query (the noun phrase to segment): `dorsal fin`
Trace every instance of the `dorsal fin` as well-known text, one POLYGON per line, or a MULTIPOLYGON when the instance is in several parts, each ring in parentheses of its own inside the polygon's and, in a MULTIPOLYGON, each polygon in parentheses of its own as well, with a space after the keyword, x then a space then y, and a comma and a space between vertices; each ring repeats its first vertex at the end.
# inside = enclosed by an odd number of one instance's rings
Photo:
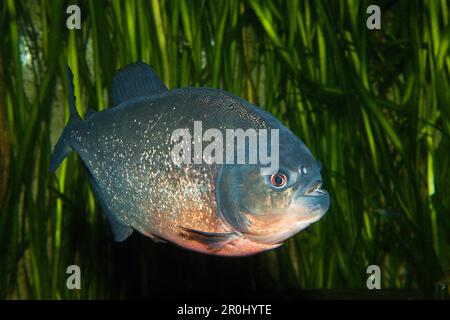
POLYGON ((116 106, 123 102, 136 97, 156 95, 168 90, 167 88, 151 67, 143 62, 138 62, 136 63, 130 64, 116 72, 113 78, 111 95, 112 101, 112 105, 116 106))

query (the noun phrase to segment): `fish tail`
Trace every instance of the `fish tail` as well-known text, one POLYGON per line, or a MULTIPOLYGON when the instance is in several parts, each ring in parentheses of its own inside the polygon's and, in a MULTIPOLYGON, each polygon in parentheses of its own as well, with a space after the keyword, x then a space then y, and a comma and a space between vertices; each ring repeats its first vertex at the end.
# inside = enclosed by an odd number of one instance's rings
POLYGON ((81 118, 78 113, 76 108, 74 92, 73 79, 73 74, 69 67, 67 67, 67 73, 69 81, 69 120, 60 137, 55 147, 51 157, 50 164, 49 172, 54 172, 60 165, 63 160, 70 154, 72 150, 71 141, 71 137, 76 123, 80 122, 81 118))

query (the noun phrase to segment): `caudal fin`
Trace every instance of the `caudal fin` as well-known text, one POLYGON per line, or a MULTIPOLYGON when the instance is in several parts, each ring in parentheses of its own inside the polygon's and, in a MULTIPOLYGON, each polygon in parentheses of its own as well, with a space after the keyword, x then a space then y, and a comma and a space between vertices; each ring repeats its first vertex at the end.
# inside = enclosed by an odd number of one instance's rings
POLYGON ((76 109, 74 92, 73 81, 73 74, 69 67, 67 67, 67 73, 69 81, 69 109, 70 113, 69 120, 60 137, 58 141, 52 154, 49 168, 50 172, 54 172, 60 165, 63 160, 69 155, 72 150, 71 143, 71 134, 74 128, 75 123, 79 122, 81 119, 76 109))

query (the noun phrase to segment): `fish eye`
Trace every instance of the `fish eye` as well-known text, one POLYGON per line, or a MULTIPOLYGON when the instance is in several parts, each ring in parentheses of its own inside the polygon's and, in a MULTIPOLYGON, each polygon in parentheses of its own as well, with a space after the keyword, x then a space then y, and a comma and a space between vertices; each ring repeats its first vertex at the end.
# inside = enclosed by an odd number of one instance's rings
POLYGON ((270 176, 270 181, 273 186, 278 189, 283 188, 287 183, 287 177, 284 173, 278 172, 270 176))

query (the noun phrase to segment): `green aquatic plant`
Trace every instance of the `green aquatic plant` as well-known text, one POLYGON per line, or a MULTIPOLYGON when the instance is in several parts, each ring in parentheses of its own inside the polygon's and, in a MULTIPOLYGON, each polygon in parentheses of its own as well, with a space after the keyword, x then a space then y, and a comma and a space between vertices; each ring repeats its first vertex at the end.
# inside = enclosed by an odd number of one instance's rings
POLYGON ((367 30, 366 25, 368 0, 207 1, 139 1, 78 1, 82 14, 82 30, 67 30, 66 25, 68 1, 45 1, 5 0, 0 5, 0 108, 0 168, 0 220, 0 298, 70 299, 77 298, 122 298, 156 294, 203 292, 227 293, 232 290, 250 293, 259 290, 293 295, 301 289, 345 289, 351 292, 366 289, 367 265, 379 265, 382 272, 382 288, 416 290, 422 295, 446 296, 439 283, 450 266, 450 199, 447 195, 450 185, 450 111, 449 2, 445 0, 379 1, 382 14, 382 30, 367 30), (83 116, 89 107, 100 111, 108 107, 111 78, 117 68, 138 60, 149 63, 169 87, 198 86, 218 87, 243 97, 271 112, 301 138, 324 165, 324 185, 331 195, 331 207, 326 217, 275 251, 244 259, 227 259, 202 256, 166 245, 156 245, 144 237, 134 236, 122 244, 113 244, 109 228, 93 195, 82 162, 72 154, 55 174, 49 174, 48 165, 54 144, 68 118, 68 84, 66 64, 73 70, 77 108, 83 116), (82 290, 66 289, 66 267, 72 264, 80 265, 82 272, 82 290))

